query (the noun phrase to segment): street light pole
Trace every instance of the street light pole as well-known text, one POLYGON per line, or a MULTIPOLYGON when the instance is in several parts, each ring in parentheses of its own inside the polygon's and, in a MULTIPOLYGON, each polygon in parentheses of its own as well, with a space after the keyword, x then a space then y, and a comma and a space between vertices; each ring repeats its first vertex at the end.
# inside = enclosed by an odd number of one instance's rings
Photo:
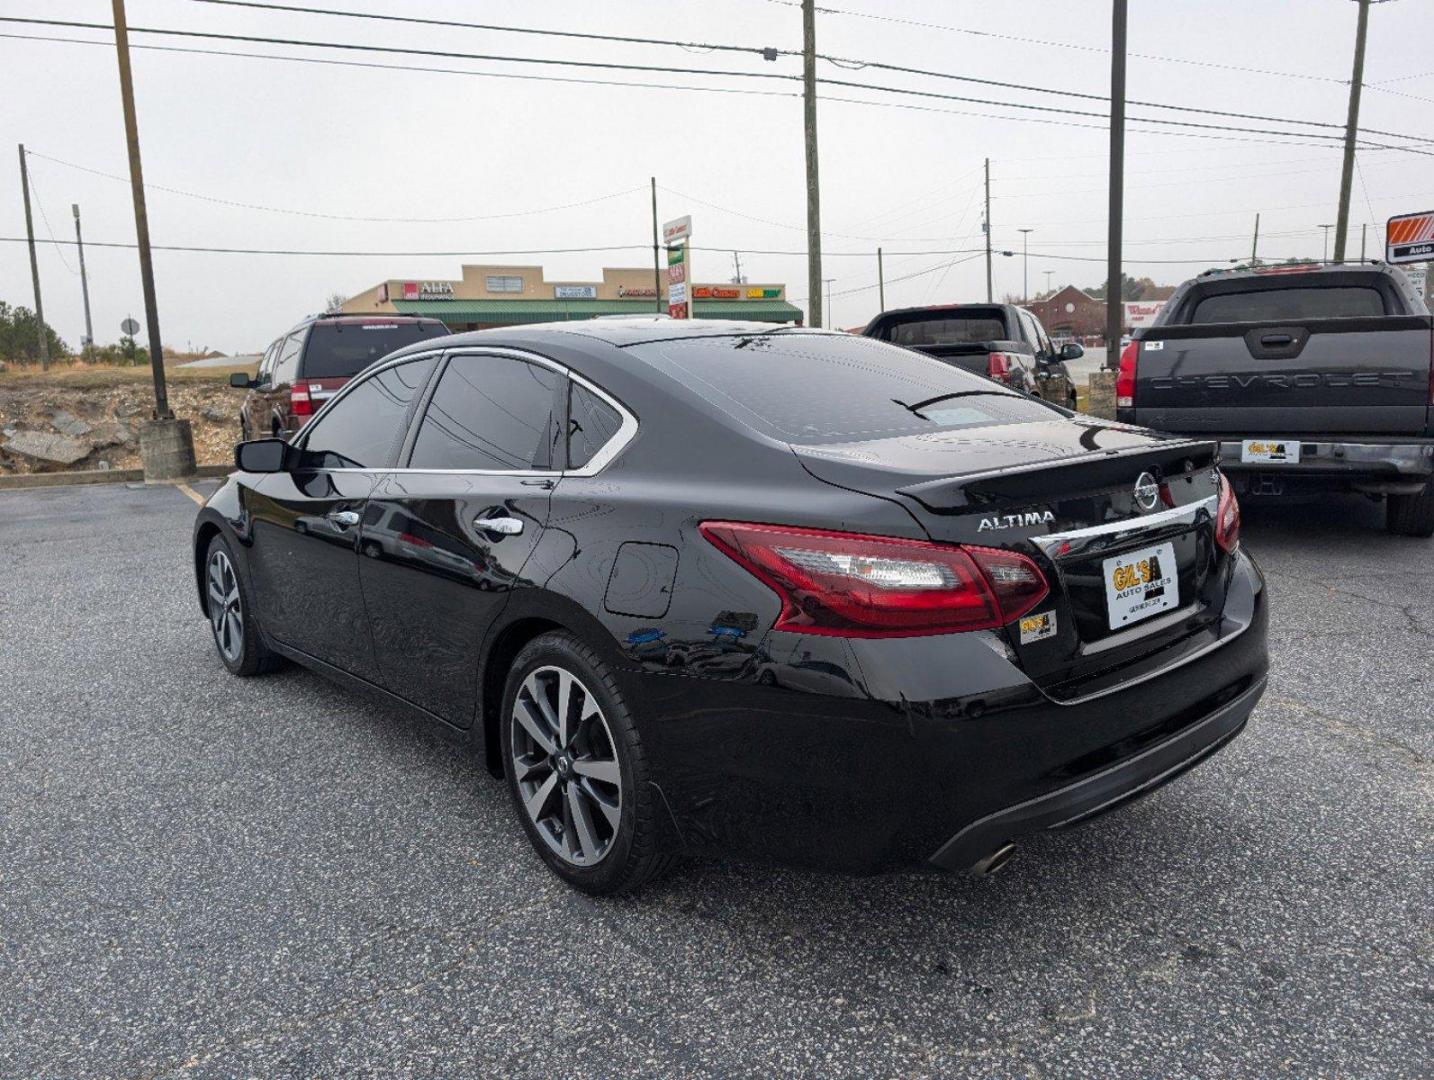
POLYGON ((1028 234, 1035 230, 1030 227, 1017 229, 1023 236, 1023 282, 1022 299, 1023 303, 1029 303, 1028 272, 1028 234))
POLYGON ((824 326, 821 291, 822 273, 817 138, 817 103, 815 37, 815 0, 802 0, 803 31, 804 131, 807 197, 808 287, 809 321, 813 328, 824 326))
POLYGON ((81 280, 85 322, 85 338, 82 354, 88 356, 94 344, 93 333, 81 228, 80 210, 77 204, 72 204, 72 210, 75 226, 79 268, 81 280))

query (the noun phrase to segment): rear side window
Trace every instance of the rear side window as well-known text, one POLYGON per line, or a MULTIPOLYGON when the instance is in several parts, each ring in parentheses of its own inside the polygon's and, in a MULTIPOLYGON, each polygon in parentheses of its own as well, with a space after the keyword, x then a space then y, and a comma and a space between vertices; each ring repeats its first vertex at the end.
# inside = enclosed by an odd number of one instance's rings
POLYGON ((273 381, 276 385, 292 383, 297 376, 298 357, 303 343, 305 331, 299 330, 289 335, 280 345, 273 371, 273 381))
POLYGON ((427 379, 434 361, 431 356, 396 365, 354 386, 310 427, 304 441, 306 464, 314 468, 379 468, 387 466, 401 434, 406 428, 408 410, 427 379))
POLYGON ((409 464, 414 469, 513 471, 549 467, 558 374, 549 368, 505 356, 464 355, 455 357, 443 372, 423 419, 409 464))
POLYGON ((596 453, 617 434, 622 422, 620 414, 597 395, 578 383, 571 383, 568 434, 568 460, 570 468, 579 469, 588 464, 596 453))
POLYGON ((1277 288, 1273 289, 1219 294, 1205 297, 1197 302, 1188 321, 1192 324, 1230 323, 1234 322, 1380 316, 1385 314, 1384 299, 1375 287, 1337 287, 1277 288))
POLYGON ((311 330, 303 361, 303 377, 312 379, 331 377, 351 377, 386 355, 414 342, 446 335, 447 331, 441 322, 422 322, 316 323, 311 330))
POLYGON ((803 444, 864 440, 1002 424, 1052 419, 1054 411, 1037 401, 1001 389, 988 380, 928 356, 865 337, 832 334, 776 333, 754 337, 687 338, 630 347, 629 351, 749 427, 782 441, 803 444))
POLYGON ((1003 320, 992 317, 954 315, 940 318, 905 321, 893 326, 888 339, 895 343, 911 347, 945 345, 977 344, 1006 339, 1008 335, 1003 320))

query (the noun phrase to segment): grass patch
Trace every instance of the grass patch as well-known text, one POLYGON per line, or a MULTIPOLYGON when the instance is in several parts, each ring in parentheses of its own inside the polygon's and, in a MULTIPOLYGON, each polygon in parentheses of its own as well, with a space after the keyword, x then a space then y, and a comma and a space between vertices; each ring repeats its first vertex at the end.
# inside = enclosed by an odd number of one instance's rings
MULTIPOLYGON (((53 365, 47 373, 35 366, 10 366, 0 376, 0 388, 23 389, 27 388, 88 389, 104 389, 134 385, 152 385, 152 374, 149 366, 117 366, 75 363, 53 365)), ((257 367, 256 363, 221 367, 187 368, 167 364, 165 372, 167 383, 227 382, 231 373, 241 371, 253 377, 257 367)))

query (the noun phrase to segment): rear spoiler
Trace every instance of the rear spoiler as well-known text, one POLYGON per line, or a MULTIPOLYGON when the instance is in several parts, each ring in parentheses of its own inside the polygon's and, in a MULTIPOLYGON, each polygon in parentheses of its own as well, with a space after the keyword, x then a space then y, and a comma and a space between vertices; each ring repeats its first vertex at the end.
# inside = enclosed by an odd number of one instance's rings
MULTIPOLYGON (((1080 490, 1126 487, 1132 482, 1132 462, 1139 461, 1159 480, 1195 473, 1218 464, 1219 450, 1217 442, 1173 437, 1161 444, 1102 451, 1092 446, 1093 454, 1056 461, 1045 460, 1012 467, 941 478, 897 489, 898 493, 914 499, 933 512, 948 512, 1002 502, 1034 502, 1067 495, 1076 487, 1069 478, 1069 470, 1081 469, 1080 490)), ((1091 437, 1107 427, 1101 423, 1088 425, 1091 437)))

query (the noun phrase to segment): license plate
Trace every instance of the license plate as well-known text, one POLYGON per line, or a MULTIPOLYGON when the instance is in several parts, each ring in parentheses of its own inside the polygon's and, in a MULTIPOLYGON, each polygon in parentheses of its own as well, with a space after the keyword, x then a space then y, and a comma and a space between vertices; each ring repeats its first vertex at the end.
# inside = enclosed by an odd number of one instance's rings
POLYGON ((1103 568, 1110 629, 1119 629, 1163 611, 1177 607, 1179 599, 1177 569, 1173 543, 1160 545, 1104 560, 1103 568))
POLYGON ((1243 440, 1241 446, 1241 463, 1298 463, 1300 459, 1300 442, 1266 438, 1243 440))

